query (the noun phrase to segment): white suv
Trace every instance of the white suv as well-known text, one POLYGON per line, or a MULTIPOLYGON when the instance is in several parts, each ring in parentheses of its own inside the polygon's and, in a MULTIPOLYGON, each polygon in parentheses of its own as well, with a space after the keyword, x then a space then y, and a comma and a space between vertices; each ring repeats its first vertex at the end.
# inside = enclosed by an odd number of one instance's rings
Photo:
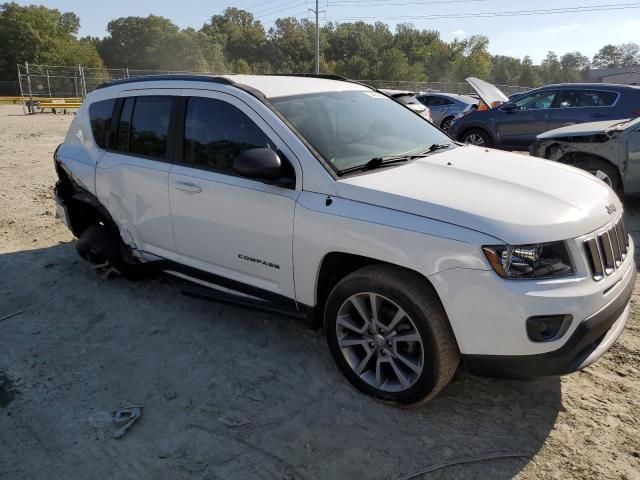
POLYGON ((360 390, 381 399, 408 405, 432 398, 451 380, 461 359, 471 371, 495 376, 528 377, 568 373, 596 361, 616 340, 626 324, 636 273, 633 244, 624 228, 621 202, 611 189, 590 174, 549 161, 457 143, 410 109, 367 86, 335 77, 299 76, 197 76, 173 75, 114 81, 88 95, 56 153, 58 214, 78 238, 76 248, 83 258, 134 279, 161 270, 197 283, 214 298, 294 314, 324 329, 331 354, 346 377, 360 390))

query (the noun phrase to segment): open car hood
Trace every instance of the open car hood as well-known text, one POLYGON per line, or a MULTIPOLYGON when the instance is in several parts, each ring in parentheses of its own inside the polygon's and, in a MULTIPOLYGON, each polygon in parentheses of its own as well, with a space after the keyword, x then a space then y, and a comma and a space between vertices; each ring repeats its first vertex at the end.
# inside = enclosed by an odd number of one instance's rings
POLYGON ((510 99, 499 89, 494 85, 474 77, 469 77, 464 79, 469 83, 486 105, 490 108, 494 108, 499 104, 505 103, 510 99))

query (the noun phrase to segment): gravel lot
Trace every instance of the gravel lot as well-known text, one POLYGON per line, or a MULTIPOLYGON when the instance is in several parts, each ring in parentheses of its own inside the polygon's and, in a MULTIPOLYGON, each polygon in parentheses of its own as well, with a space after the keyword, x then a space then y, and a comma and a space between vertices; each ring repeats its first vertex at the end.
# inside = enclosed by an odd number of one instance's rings
MULTIPOLYGON (((20 107, 0 105, 0 479, 108 479, 119 478, 196 479, 398 479, 432 466, 471 460, 411 478, 640 479, 640 340, 639 281, 628 327, 616 346, 599 363, 573 375, 526 382, 482 379, 461 371, 452 384, 432 402, 417 409, 399 409, 381 404, 355 392, 332 364, 321 331, 310 331, 293 320, 182 296, 180 282, 166 277, 134 284, 120 278, 101 279, 75 255, 72 236, 54 216, 52 152, 64 135, 72 116, 45 114, 23 117, 20 107), (122 439, 113 439, 112 410, 129 405, 144 405, 143 417, 122 439)), ((640 201, 626 200, 630 230, 640 242, 640 201)))

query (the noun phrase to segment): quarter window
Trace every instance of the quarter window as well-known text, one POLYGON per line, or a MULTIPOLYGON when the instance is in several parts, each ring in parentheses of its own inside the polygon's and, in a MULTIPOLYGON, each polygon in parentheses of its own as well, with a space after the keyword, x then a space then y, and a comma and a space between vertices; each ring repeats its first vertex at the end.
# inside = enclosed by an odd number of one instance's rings
POLYGON ((234 159, 244 151, 255 148, 273 148, 269 139, 251 119, 236 107, 226 102, 209 98, 191 97, 188 101, 185 122, 184 147, 184 160, 188 163, 218 170, 231 172, 234 159))
POLYGON ((91 128, 93 133, 94 139, 97 145, 102 148, 108 148, 109 134, 111 128, 112 116, 115 103, 115 99, 101 101, 92 103, 89 107, 89 112, 91 128))

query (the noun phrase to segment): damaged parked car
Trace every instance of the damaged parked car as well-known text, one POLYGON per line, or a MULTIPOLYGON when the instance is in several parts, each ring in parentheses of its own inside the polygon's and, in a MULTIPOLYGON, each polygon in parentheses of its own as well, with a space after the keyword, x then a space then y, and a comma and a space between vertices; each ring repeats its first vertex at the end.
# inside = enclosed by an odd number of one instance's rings
MULTIPOLYGON (((451 381, 462 359, 472 372, 495 376, 528 377, 563 374, 581 369, 599 359, 616 341, 626 326, 636 274, 633 239, 625 231, 622 203, 609 187, 582 170, 536 158, 457 143, 410 108, 367 86, 338 77, 249 75, 167 75, 116 80, 89 93, 73 120, 64 141, 55 152, 57 213, 77 238, 76 251, 96 269, 114 269, 130 279, 161 271, 188 281, 204 297, 292 316, 324 331, 329 352, 347 379, 362 392, 392 403, 413 404, 431 399, 451 381), (598 245, 602 238, 609 239, 604 251, 598 245)), ((251 355, 239 348, 234 355, 251 355)))
POLYGON ((549 85, 529 91, 511 100, 496 86, 476 78, 470 77, 465 80, 476 90, 482 101, 477 109, 468 111, 454 119, 452 129, 453 137, 464 143, 509 150, 528 150, 538 134, 561 127, 588 122, 633 118, 640 116, 640 87, 609 84, 567 84, 549 85))
POLYGON ((633 194, 640 193, 640 119, 630 120, 631 119, 588 123, 555 129, 539 135, 530 150, 531 155, 559 162, 585 170, 602 180, 618 193, 633 194))

